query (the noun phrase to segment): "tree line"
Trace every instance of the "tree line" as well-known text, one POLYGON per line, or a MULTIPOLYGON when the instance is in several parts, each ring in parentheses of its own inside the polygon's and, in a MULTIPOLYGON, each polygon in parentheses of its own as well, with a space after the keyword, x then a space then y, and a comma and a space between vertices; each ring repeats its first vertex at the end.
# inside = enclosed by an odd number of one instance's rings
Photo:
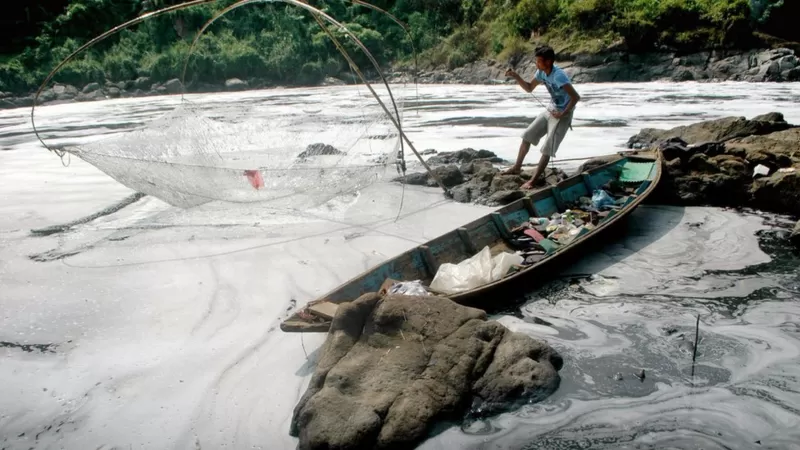
MULTIPOLYGON (((763 33, 791 41, 800 41, 800 32, 786 18, 800 16, 800 2, 779 0, 376 0, 369 2, 389 12, 408 25, 408 33, 385 15, 345 0, 307 0, 312 5, 336 18, 361 40, 381 65, 409 66, 412 61, 412 49, 417 49, 421 65, 453 68, 483 57, 508 58, 531 50, 533 40, 550 42, 573 52, 602 50, 613 45, 638 53, 668 48, 687 51, 714 48, 745 48, 760 45, 763 33)), ((256 78, 280 84, 314 84, 326 76, 339 76, 350 71, 347 64, 313 18, 300 8, 277 1, 249 4, 230 12, 214 23, 200 39, 188 66, 187 81, 215 83, 231 78, 256 78)), ((147 12, 179 3, 175 0, 24 0, 8 4, 0 38, 0 91, 21 92, 36 88, 58 62, 89 40, 115 26, 147 12)), ((235 0, 220 0, 153 18, 120 33, 91 48, 57 74, 55 81, 76 85, 105 80, 123 81, 145 76, 159 82, 179 76, 192 39, 203 24, 235 0)), ((372 66, 348 39, 341 40, 362 69, 372 66)))

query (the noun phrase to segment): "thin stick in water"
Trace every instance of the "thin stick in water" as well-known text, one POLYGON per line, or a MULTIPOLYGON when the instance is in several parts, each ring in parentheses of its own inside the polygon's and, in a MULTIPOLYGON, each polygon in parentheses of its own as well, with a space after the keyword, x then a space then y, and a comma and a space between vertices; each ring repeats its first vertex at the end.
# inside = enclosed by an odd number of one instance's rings
POLYGON ((692 365, 692 376, 694 376, 695 365, 697 353, 698 344, 699 340, 699 326, 700 316, 699 314, 697 315, 696 324, 695 341, 694 345, 692 365))

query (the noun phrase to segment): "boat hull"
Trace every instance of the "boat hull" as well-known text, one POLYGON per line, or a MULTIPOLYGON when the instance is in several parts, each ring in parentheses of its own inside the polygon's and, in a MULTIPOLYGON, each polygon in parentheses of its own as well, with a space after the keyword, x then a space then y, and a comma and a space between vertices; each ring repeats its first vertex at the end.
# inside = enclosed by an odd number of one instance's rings
MULTIPOLYGON (((648 152, 643 154, 624 156, 603 165, 573 176, 553 186, 542 189, 417 247, 374 267, 308 304, 312 306, 322 302, 336 304, 351 301, 368 292, 379 292, 387 279, 403 281, 420 280, 428 286, 442 263, 456 263, 467 259, 488 245, 492 255, 515 250, 510 244, 512 230, 526 222, 532 217, 549 217, 555 212, 563 212, 566 206, 584 196, 591 196, 593 191, 627 170, 634 178, 635 193, 627 197, 624 205, 590 231, 576 237, 568 244, 561 246, 540 261, 501 279, 467 291, 443 295, 457 303, 488 310, 498 310, 516 303, 524 293, 553 278, 567 265, 586 253, 595 244, 602 243, 656 188, 661 176, 663 160, 660 152, 648 152)), ((307 307, 282 322, 281 329, 286 332, 326 332, 330 323, 330 316, 320 317, 307 307)))

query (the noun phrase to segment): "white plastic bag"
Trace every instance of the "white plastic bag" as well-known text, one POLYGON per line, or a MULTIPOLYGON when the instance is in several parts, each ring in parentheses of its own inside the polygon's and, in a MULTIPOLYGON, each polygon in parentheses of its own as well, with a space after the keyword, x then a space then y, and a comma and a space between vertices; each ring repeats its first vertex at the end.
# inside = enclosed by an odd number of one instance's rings
POLYGON ((416 280, 414 281, 398 282, 394 284, 389 288, 388 292, 391 294, 399 294, 411 296, 426 296, 430 294, 428 292, 422 284, 420 280, 416 280))
POLYGON ((445 263, 440 266, 430 286, 432 290, 449 294, 466 291, 503 278, 513 264, 520 264, 525 260, 519 255, 508 253, 502 253, 492 258, 489 247, 485 246, 479 253, 457 264, 445 263))
POLYGON ((508 272, 513 265, 521 265, 524 259, 521 255, 504 252, 497 255, 493 258, 493 266, 491 276, 491 281, 495 281, 503 278, 508 272))

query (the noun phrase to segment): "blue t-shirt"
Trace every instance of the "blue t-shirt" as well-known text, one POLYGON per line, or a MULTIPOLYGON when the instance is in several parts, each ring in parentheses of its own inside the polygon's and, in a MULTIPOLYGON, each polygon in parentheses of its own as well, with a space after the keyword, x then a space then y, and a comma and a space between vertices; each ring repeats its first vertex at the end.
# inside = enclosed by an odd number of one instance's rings
POLYGON ((536 71, 534 78, 544 84, 549 92, 552 100, 551 105, 558 109, 558 111, 564 111, 570 100, 570 96, 563 88, 565 84, 570 84, 570 80, 567 74, 562 69, 555 65, 554 65, 549 75, 540 70, 536 71))

